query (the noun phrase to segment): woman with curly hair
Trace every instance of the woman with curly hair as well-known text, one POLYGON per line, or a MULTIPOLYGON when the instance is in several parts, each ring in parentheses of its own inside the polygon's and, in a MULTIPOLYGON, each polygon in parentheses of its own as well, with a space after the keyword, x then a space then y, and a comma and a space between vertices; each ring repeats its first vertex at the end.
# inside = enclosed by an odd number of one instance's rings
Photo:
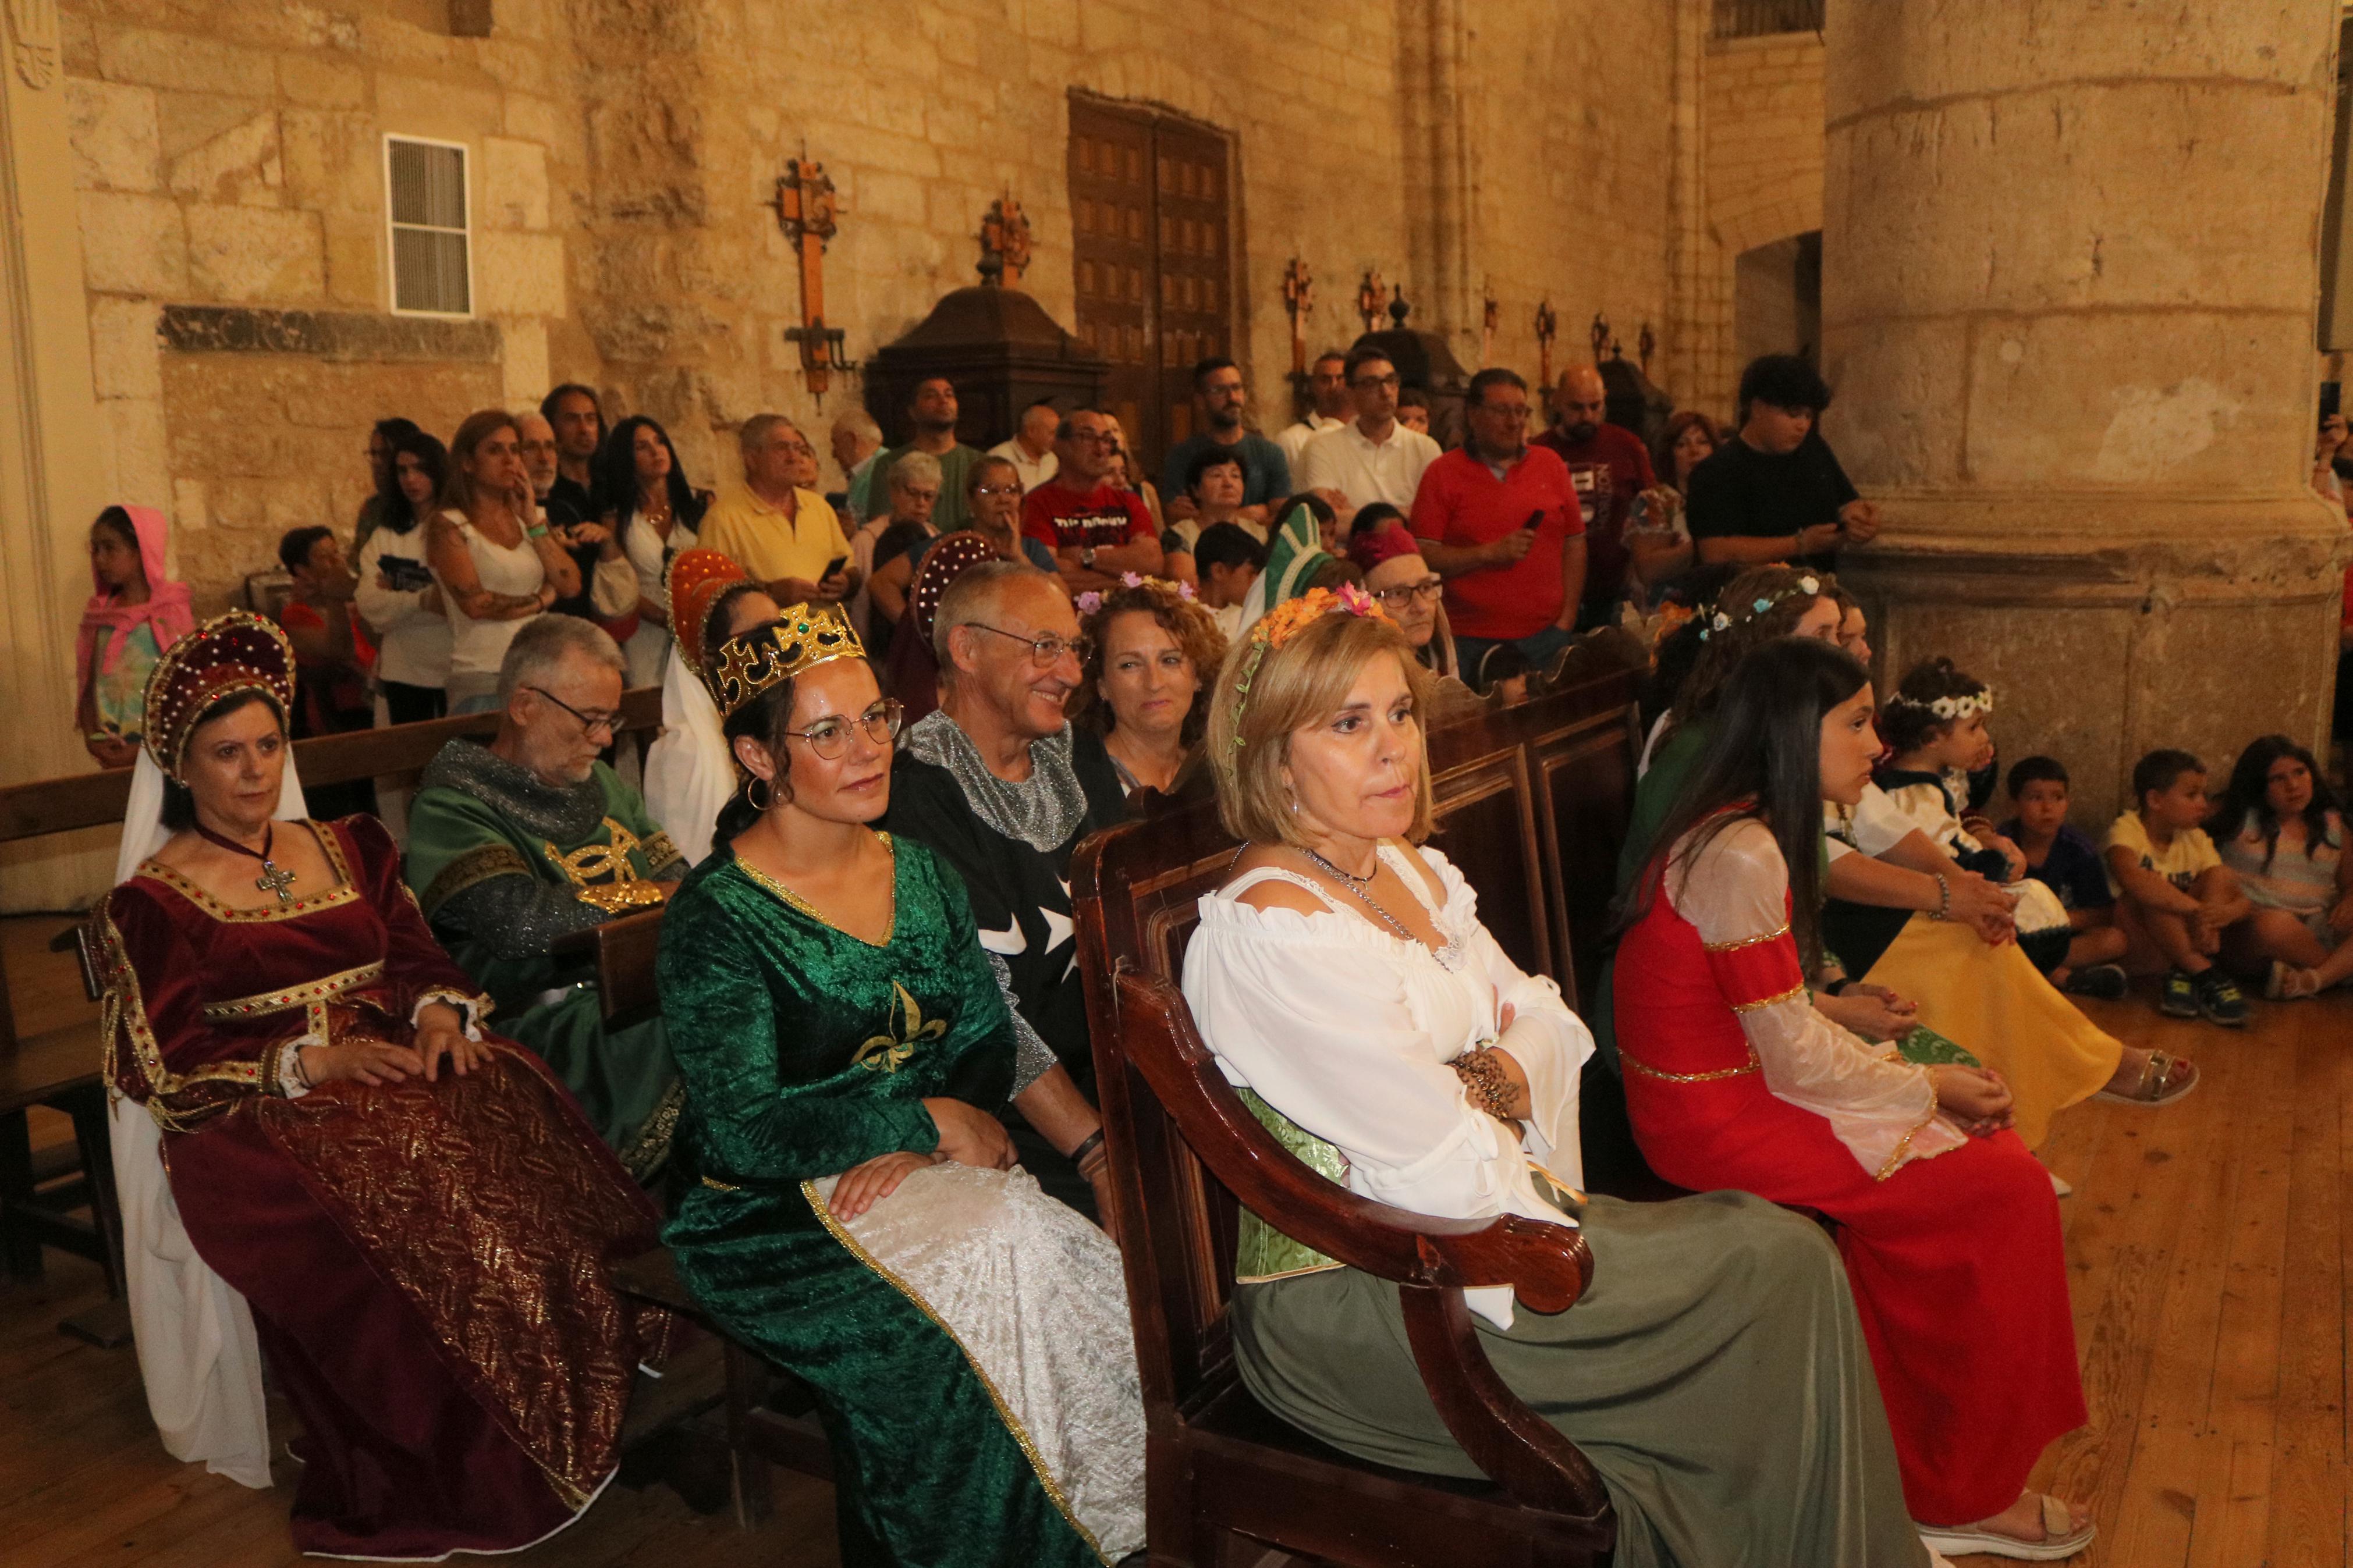
POLYGON ((1083 742, 1096 744, 1107 754, 1126 795, 1146 787, 1171 794, 1178 772, 1198 747, 1208 722, 1207 704, 1198 699, 1205 680, 1216 671, 1226 654, 1226 637, 1188 588, 1162 579, 1129 575, 1106 593, 1081 595, 1082 679, 1072 694, 1069 714, 1083 742))

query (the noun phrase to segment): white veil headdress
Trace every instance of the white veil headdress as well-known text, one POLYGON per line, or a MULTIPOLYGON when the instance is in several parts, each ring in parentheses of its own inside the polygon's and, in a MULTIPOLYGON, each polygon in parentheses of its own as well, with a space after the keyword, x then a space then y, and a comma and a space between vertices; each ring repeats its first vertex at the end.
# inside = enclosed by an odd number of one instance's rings
MULTIPOLYGON (((110 1088, 111 1152, 121 1218, 127 1301, 152 1416, 169 1453, 251 1488, 267 1489, 271 1483, 265 1401, 257 1339, 248 1302, 197 1255, 182 1222, 164 1170, 160 1130, 145 1107, 110 1088)), ((165 776, 144 747, 137 758, 115 873, 117 886, 128 880, 172 836, 162 821, 165 776)), ((288 751, 276 818, 296 821, 308 816, 291 751, 288 751)))

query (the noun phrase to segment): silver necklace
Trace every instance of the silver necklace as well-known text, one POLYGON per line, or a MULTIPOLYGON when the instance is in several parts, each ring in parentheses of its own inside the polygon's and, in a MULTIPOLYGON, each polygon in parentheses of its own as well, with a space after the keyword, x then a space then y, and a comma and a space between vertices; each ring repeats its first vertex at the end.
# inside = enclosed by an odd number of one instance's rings
POLYGON ((1423 945, 1418 938, 1369 894, 1368 889, 1373 877, 1360 878, 1341 868, 1314 848, 1302 846, 1302 851, 1321 868, 1342 882, 1354 896, 1401 938, 1417 945, 1423 945))

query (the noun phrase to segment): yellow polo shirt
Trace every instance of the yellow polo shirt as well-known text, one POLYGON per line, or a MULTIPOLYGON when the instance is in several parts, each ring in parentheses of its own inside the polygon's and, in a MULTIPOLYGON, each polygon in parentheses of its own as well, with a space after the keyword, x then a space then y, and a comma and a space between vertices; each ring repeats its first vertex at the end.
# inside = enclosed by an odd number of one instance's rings
POLYGON ((789 518, 745 488, 737 488, 715 502, 702 521, 699 531, 700 545, 724 554, 763 584, 788 577, 818 582, 830 560, 850 554, 850 547, 834 510, 819 494, 805 488, 797 490, 797 516, 789 518))

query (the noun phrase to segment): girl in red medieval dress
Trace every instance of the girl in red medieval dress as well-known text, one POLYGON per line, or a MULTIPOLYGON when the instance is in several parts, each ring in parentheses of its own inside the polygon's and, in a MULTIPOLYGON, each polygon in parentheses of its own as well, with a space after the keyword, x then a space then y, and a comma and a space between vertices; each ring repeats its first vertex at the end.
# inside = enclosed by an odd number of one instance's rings
POLYGON ((401 881, 396 847, 373 817, 319 823, 278 818, 288 764, 283 717, 294 688, 291 649, 267 621, 232 612, 166 649, 147 687, 144 745, 164 785, 135 792, 125 859, 153 847, 94 916, 109 988, 104 1022, 109 1079, 160 1128, 166 1191, 154 1179, 155 1136, 118 1137, 134 1320, 151 1402, 172 1450, 256 1486, 269 1485, 255 1342, 303 1426, 291 1533, 304 1552, 390 1561, 520 1549, 575 1519, 615 1471, 620 1424, 640 1361, 659 1363, 669 1321, 617 1296, 606 1268, 655 1245, 659 1217, 551 1076, 529 1054, 479 1028, 486 1004, 434 941, 401 881))
POLYGON ((1618 961, 1614 1014, 1632 1124, 1646 1158, 1662 1177, 1692 1189, 1736 1189, 1818 1211, 1833 1221, 1894 1437, 1907 1503, 1925 1540, 1936 1550, 2053 1561, 2079 1551, 2094 1533, 2083 1512, 2024 1489, 2029 1472, 2047 1443, 2084 1422, 2057 1209, 2048 1177, 2009 1127, 2010 1092, 1999 1076, 1969 1065, 1918 1067, 1860 1040, 1813 1009, 1803 983, 1818 948, 1818 828, 1822 801, 1852 804, 1879 750, 1867 674, 1852 657, 1817 639, 1781 638, 1751 653, 1731 677, 1707 750, 1663 824, 1651 864, 1635 885, 1618 961))

